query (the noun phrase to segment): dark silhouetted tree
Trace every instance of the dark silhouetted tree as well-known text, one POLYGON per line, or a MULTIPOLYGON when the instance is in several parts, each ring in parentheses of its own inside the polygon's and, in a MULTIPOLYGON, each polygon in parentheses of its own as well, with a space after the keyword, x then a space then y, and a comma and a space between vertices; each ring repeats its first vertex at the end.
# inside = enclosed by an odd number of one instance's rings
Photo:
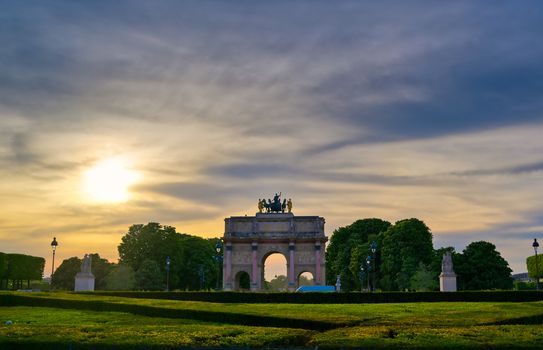
POLYGON ((206 289, 215 288, 218 275, 217 268, 219 267, 214 258, 216 254, 215 247, 215 240, 210 240, 195 236, 183 235, 178 246, 181 252, 182 259, 176 273, 178 274, 179 282, 178 284, 180 289, 197 290, 201 288, 206 289), (203 285, 202 283, 203 276, 203 285))
POLYGON ((432 235, 429 229, 422 221, 413 218, 399 221, 393 226, 383 233, 381 248, 381 287, 386 290, 403 290, 411 288, 411 280, 419 268, 420 262, 428 267, 435 255, 432 243, 432 235))
POLYGON ((5 272, 6 279, 12 281, 12 288, 14 289, 23 288, 23 282, 26 282, 26 286, 28 289, 31 280, 40 281, 42 280, 45 262, 45 258, 21 254, 6 254, 5 259, 7 263, 7 268, 5 272))
MULTIPOLYGON (((326 275, 327 284, 331 285, 335 284, 337 276, 341 276, 342 290, 347 291, 356 290, 360 288, 360 283, 358 273, 358 269, 360 265, 366 258, 369 253, 369 243, 373 240, 379 241, 379 235, 390 227, 390 223, 380 219, 373 218, 358 220, 348 226, 336 229, 330 239, 330 243, 326 251, 326 275)), ((379 262, 379 252, 378 257, 377 266, 379 262)))
POLYGON ((216 253, 215 249, 216 239, 205 239, 200 237, 177 233, 174 227, 162 226, 157 223, 149 223, 145 225, 132 225, 129 229, 118 248, 120 257, 120 263, 128 265, 135 271, 139 270, 143 261, 148 260, 154 261, 161 271, 161 277, 166 285, 166 257, 170 256, 170 279, 169 283, 170 289, 181 289, 196 290, 201 287, 205 289, 215 288, 218 279, 222 273, 222 264, 215 259, 216 253))
MULTIPOLYGON (((75 286, 75 278, 77 273, 81 271, 82 260, 77 257, 72 257, 68 259, 65 259, 55 271, 53 275, 51 284, 54 289, 70 290, 73 291, 75 286)), ((113 264, 108 261, 108 260, 101 258, 98 253, 91 254, 91 272, 95 278, 95 290, 105 290, 105 276, 108 275, 113 264)))
POLYGON ((91 255, 91 271, 95 278, 95 290, 106 290, 106 283, 105 278, 110 272, 114 264, 110 262, 106 259, 101 258, 99 254, 95 253, 91 255))
POLYGON ((148 260, 155 261, 161 269, 165 269, 164 265, 167 256, 176 261, 180 261, 181 257, 178 249, 178 245, 181 235, 176 232, 174 227, 168 226, 163 226, 158 223, 151 222, 145 225, 139 224, 132 225, 129 229, 126 235, 122 237, 122 241, 118 247, 120 262, 130 266, 134 271, 138 271, 143 261, 148 260))
POLYGON ((0 289, 7 289, 7 266, 8 268, 7 254, 3 253, 0 253, 0 289))
POLYGON ((458 285, 459 289, 474 290, 497 289, 513 289, 513 280, 511 276, 512 271, 507 262, 496 249, 494 244, 484 241, 472 242, 464 249, 462 254, 457 256, 454 269, 458 277, 458 285))
POLYGON ((75 286, 75 277, 77 273, 81 271, 81 266, 82 260, 77 257, 73 257, 64 260, 61 264, 55 271, 52 277, 51 284, 54 289, 68 290, 73 291, 75 286))
POLYGON ((140 265, 140 269, 136 273, 136 288, 142 290, 160 290, 165 288, 165 285, 163 283, 162 273, 158 265, 155 261, 148 259, 143 261, 140 265))
POLYGON ((241 273, 239 277, 239 288, 242 290, 250 290, 250 278, 249 274, 245 272, 246 273, 241 273))

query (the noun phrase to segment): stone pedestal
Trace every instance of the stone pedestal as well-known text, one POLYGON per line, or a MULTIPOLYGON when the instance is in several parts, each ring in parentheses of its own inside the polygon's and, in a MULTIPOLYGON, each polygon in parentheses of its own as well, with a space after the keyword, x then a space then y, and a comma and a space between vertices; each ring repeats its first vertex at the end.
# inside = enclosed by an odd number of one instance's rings
POLYGON ((78 272, 75 278, 75 286, 74 291, 94 291, 95 283, 95 278, 93 274, 92 273, 78 272))
POLYGON ((443 292, 455 292, 457 291, 456 274, 452 273, 443 273, 439 275, 440 281, 440 291, 443 292))

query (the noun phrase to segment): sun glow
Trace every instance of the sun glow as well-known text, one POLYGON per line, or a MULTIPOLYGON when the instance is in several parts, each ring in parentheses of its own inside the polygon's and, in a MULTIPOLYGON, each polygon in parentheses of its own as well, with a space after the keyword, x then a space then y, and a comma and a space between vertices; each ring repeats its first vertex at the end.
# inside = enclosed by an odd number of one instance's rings
POLYGON ((139 174, 135 171, 128 168, 123 160, 115 158, 111 158, 100 161, 84 173, 84 190, 90 199, 97 202, 125 202, 130 198, 129 187, 135 183, 139 178, 139 174))

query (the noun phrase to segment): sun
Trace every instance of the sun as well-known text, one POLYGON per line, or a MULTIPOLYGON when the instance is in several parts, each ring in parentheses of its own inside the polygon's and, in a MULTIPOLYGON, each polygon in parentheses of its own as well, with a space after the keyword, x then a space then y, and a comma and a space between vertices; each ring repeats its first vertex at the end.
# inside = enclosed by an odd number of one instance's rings
POLYGON ((136 171, 129 169, 123 160, 116 158, 109 158, 98 162, 84 173, 84 191, 91 200, 98 202, 107 202, 111 203, 124 202, 130 198, 129 187, 135 183, 139 179, 139 175, 136 171))

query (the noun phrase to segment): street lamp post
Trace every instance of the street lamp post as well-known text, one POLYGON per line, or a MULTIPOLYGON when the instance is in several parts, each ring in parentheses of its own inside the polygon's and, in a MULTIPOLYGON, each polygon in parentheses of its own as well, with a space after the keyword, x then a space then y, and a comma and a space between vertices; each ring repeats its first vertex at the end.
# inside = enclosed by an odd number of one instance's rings
POLYGON ((220 265, 222 261, 221 256, 222 244, 220 239, 218 239, 215 246, 216 254, 215 258, 217 262, 218 267, 216 289, 218 292, 220 289, 220 287, 219 282, 220 284, 221 267, 220 265))
POLYGON ((539 279, 538 262, 538 257, 537 252, 539 245, 536 238, 531 246, 534 248, 535 256, 536 274, 536 290, 539 290, 539 279))
POLYGON ((169 276, 171 260, 169 256, 167 256, 166 259, 166 266, 167 278, 166 291, 169 291, 169 276))
POLYGON ((58 243, 56 239, 56 237, 54 237, 52 243, 51 241, 52 255, 52 264, 51 281, 54 273, 55 259, 55 255, 56 249, 58 245, 58 243))
POLYGON ((370 284, 370 276, 372 271, 371 260, 371 256, 368 256, 366 261, 367 267, 367 276, 368 274, 367 283, 368 291, 372 291, 370 284))
POLYGON ((361 288, 361 293, 363 290, 363 284, 365 275, 364 266, 362 263, 360 266, 360 269, 359 276, 361 288))
POLYGON ((372 253, 373 267, 373 278, 372 289, 374 292, 375 288, 375 284, 376 266, 376 259, 377 243, 374 241, 371 242, 370 248, 372 253))

